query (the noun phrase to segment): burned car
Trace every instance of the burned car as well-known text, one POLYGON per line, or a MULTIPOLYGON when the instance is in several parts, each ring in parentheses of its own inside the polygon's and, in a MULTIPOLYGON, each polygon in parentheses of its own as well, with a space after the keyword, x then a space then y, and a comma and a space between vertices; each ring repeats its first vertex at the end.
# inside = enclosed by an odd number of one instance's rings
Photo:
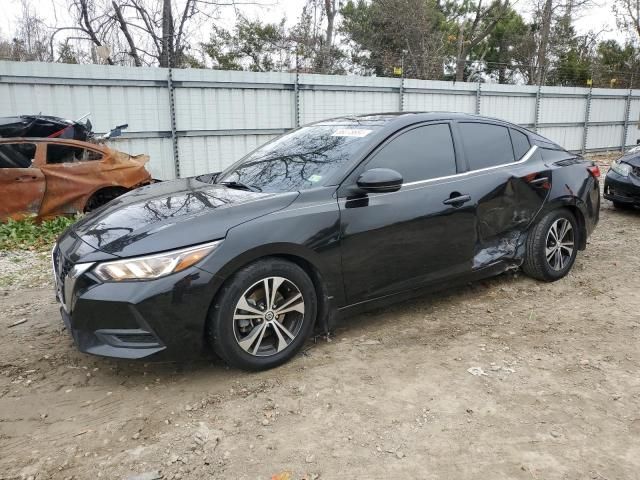
POLYGON ((613 162, 606 176, 604 186, 604 198, 610 200, 616 208, 631 208, 635 206, 640 206, 640 147, 635 147, 630 150, 624 155, 613 162))
POLYGON ((132 156, 109 148, 103 145, 70 139, 52 138, 0 138, 0 221, 10 218, 17 219, 32 215, 42 219, 91 211, 126 192, 152 182, 151 176, 144 166, 150 158, 145 155, 132 156))
POLYGON ((222 172, 147 186, 123 195, 74 224, 59 239, 51 255, 62 318, 80 351, 106 356, 126 358, 194 354, 207 344, 231 366, 257 370, 278 366, 296 354, 312 331, 326 333, 338 318, 422 293, 522 268, 531 278, 553 282, 568 274, 600 217, 599 169, 595 164, 532 132, 500 120, 463 114, 435 112, 368 115, 327 120, 297 128, 263 145, 222 172))

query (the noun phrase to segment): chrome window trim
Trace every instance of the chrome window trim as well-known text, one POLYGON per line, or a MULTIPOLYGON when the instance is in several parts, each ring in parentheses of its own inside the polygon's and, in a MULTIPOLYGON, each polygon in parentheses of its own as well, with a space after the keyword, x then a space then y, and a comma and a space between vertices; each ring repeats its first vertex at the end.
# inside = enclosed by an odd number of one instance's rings
POLYGON ((520 165, 528 161, 538 148, 537 145, 533 145, 525 154, 521 159, 517 161, 474 170, 469 170, 465 172, 458 173, 451 175, 439 177, 407 183, 403 183, 402 187, 415 185, 442 180, 451 179, 481 172, 485 172, 501 168, 520 165))

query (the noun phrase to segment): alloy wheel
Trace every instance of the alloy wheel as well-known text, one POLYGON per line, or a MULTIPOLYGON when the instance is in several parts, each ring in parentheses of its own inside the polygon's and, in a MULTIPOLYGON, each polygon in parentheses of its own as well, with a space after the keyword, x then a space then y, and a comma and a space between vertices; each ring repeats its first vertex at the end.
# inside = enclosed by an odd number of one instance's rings
POLYGON ((564 269, 569 263, 572 257, 574 249, 574 231, 571 222, 565 218, 558 218, 551 226, 547 234, 546 241, 546 258, 549 265, 553 270, 560 271, 564 269))
POLYGON ((242 294, 235 307, 233 318, 233 328, 236 341, 243 350, 254 356, 269 356, 277 354, 287 348, 293 341, 300 331, 304 321, 305 305, 304 299, 300 290, 293 282, 283 277, 267 277, 255 283, 242 294))

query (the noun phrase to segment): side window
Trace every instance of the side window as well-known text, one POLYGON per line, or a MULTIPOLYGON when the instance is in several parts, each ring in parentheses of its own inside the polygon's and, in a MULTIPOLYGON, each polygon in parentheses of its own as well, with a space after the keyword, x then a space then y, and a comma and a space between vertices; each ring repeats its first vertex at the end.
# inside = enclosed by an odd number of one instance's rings
POLYGON ((0 144, 0 168, 30 168, 35 157, 36 145, 31 143, 18 143, 14 144, 0 144))
POLYGON ((405 183, 456 174, 455 156, 451 132, 448 124, 435 124, 417 127, 403 133, 381 148, 367 164, 367 169, 376 168, 388 168, 398 171, 402 176, 405 183))
POLYGON ((509 128, 497 125, 481 123, 459 123, 459 127, 467 158, 469 162, 471 170, 475 170, 510 163, 514 161, 514 156, 508 129, 509 128))
POLYGON ((531 148, 530 143, 527 136, 523 133, 517 130, 510 129, 512 143, 516 161, 521 159, 527 152, 531 148))
POLYGON ((78 147, 56 144, 47 144, 47 164, 72 163, 98 160, 102 160, 102 154, 91 150, 78 147))

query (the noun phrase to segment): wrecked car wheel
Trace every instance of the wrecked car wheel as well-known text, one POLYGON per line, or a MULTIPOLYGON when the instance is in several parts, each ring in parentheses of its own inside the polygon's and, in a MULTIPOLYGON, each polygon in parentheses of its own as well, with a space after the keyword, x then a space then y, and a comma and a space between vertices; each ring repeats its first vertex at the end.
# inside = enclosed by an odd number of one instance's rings
POLYGON ((223 288, 210 313, 208 333, 210 341, 216 353, 231 366, 251 370, 264 370, 280 365, 294 356, 299 350, 310 333, 316 318, 317 300, 314 286, 307 274, 298 265, 276 258, 267 258, 249 265, 236 273, 223 288))
POLYGON ((90 212, 108 203, 112 200, 122 195, 128 191, 123 188, 109 188, 107 189, 103 189, 96 192, 90 197, 85 206, 84 211, 86 213, 90 212))
POLYGON ((575 261, 577 252, 579 231, 575 217, 569 210, 559 209, 548 213, 530 230, 527 242, 526 256, 522 267, 526 274, 539 280, 548 281, 554 281, 564 277, 569 272, 575 261))

